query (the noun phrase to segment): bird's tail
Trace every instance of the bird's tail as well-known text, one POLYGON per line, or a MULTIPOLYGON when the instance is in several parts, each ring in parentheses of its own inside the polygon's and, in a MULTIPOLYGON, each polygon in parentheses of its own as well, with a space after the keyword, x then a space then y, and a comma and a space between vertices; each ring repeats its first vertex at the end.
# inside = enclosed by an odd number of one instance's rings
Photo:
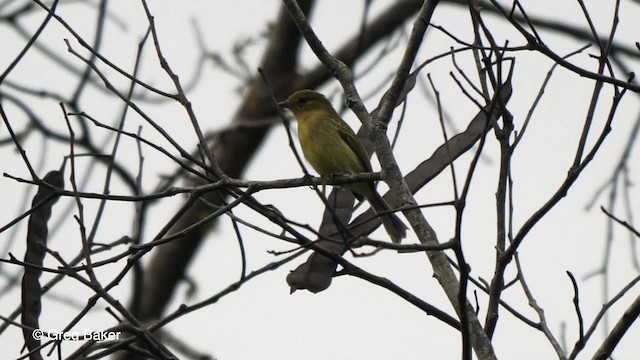
POLYGON ((402 239, 406 237, 406 232, 407 228, 397 215, 391 212, 391 207, 374 189, 367 198, 373 208, 380 218, 393 243, 400 243, 402 239))

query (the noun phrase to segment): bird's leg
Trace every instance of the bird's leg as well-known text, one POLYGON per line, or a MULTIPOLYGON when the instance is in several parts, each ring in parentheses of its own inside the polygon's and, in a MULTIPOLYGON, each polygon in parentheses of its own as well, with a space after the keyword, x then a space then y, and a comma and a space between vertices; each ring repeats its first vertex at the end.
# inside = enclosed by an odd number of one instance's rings
POLYGON ((330 175, 326 176, 321 176, 321 191, 322 195, 325 199, 327 198, 326 193, 326 185, 330 175))
MULTIPOLYGON (((327 174, 326 178, 328 182, 332 182, 336 180, 336 179, 340 179, 341 176, 347 174, 337 173, 333 173, 328 175, 327 174)), ((334 187, 340 189, 344 186, 340 185, 334 185, 334 187)))

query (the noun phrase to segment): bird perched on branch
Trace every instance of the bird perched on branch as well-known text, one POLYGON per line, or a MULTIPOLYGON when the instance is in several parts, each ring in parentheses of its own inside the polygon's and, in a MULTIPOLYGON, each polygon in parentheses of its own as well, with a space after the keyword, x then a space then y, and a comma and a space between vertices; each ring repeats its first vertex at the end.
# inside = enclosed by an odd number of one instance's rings
MULTIPOLYGON (((297 119, 298 127, 298 136, 304 156, 316 171, 323 177, 333 174, 352 174, 372 172, 369 158, 363 146, 351 128, 341 118, 324 95, 312 90, 301 90, 292 94, 284 101, 277 105, 289 109, 297 119)), ((394 243, 399 243, 406 235, 406 226, 392 211, 391 207, 377 192, 373 182, 356 182, 342 187, 352 192, 359 199, 365 198, 379 216, 387 232, 394 243)))

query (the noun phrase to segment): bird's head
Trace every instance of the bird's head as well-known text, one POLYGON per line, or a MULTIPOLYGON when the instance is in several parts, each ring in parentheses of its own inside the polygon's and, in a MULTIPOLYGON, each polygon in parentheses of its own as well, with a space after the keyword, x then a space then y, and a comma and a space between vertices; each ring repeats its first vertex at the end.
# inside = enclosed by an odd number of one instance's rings
POLYGON ((301 90, 292 94, 284 101, 278 103, 278 106, 289 109, 299 120, 305 113, 320 111, 330 111, 335 112, 329 100, 322 94, 312 90, 301 90))

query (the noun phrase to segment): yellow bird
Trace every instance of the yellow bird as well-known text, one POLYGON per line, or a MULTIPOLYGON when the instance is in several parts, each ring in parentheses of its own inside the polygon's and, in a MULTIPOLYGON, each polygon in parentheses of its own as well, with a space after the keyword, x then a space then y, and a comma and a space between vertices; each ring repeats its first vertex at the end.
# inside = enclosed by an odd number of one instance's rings
MULTIPOLYGON (((297 119, 298 127, 298 136, 304 156, 316 171, 323 177, 333 174, 352 174, 372 172, 369 158, 363 146, 351 128, 343 121, 325 96, 313 90, 301 90, 292 94, 284 101, 277 105, 289 109, 297 119)), ((406 235, 406 226, 392 211, 390 206, 377 192, 373 182, 358 182, 343 186, 350 191, 359 199, 365 198, 380 217, 385 228, 394 243, 399 243, 406 235)))

